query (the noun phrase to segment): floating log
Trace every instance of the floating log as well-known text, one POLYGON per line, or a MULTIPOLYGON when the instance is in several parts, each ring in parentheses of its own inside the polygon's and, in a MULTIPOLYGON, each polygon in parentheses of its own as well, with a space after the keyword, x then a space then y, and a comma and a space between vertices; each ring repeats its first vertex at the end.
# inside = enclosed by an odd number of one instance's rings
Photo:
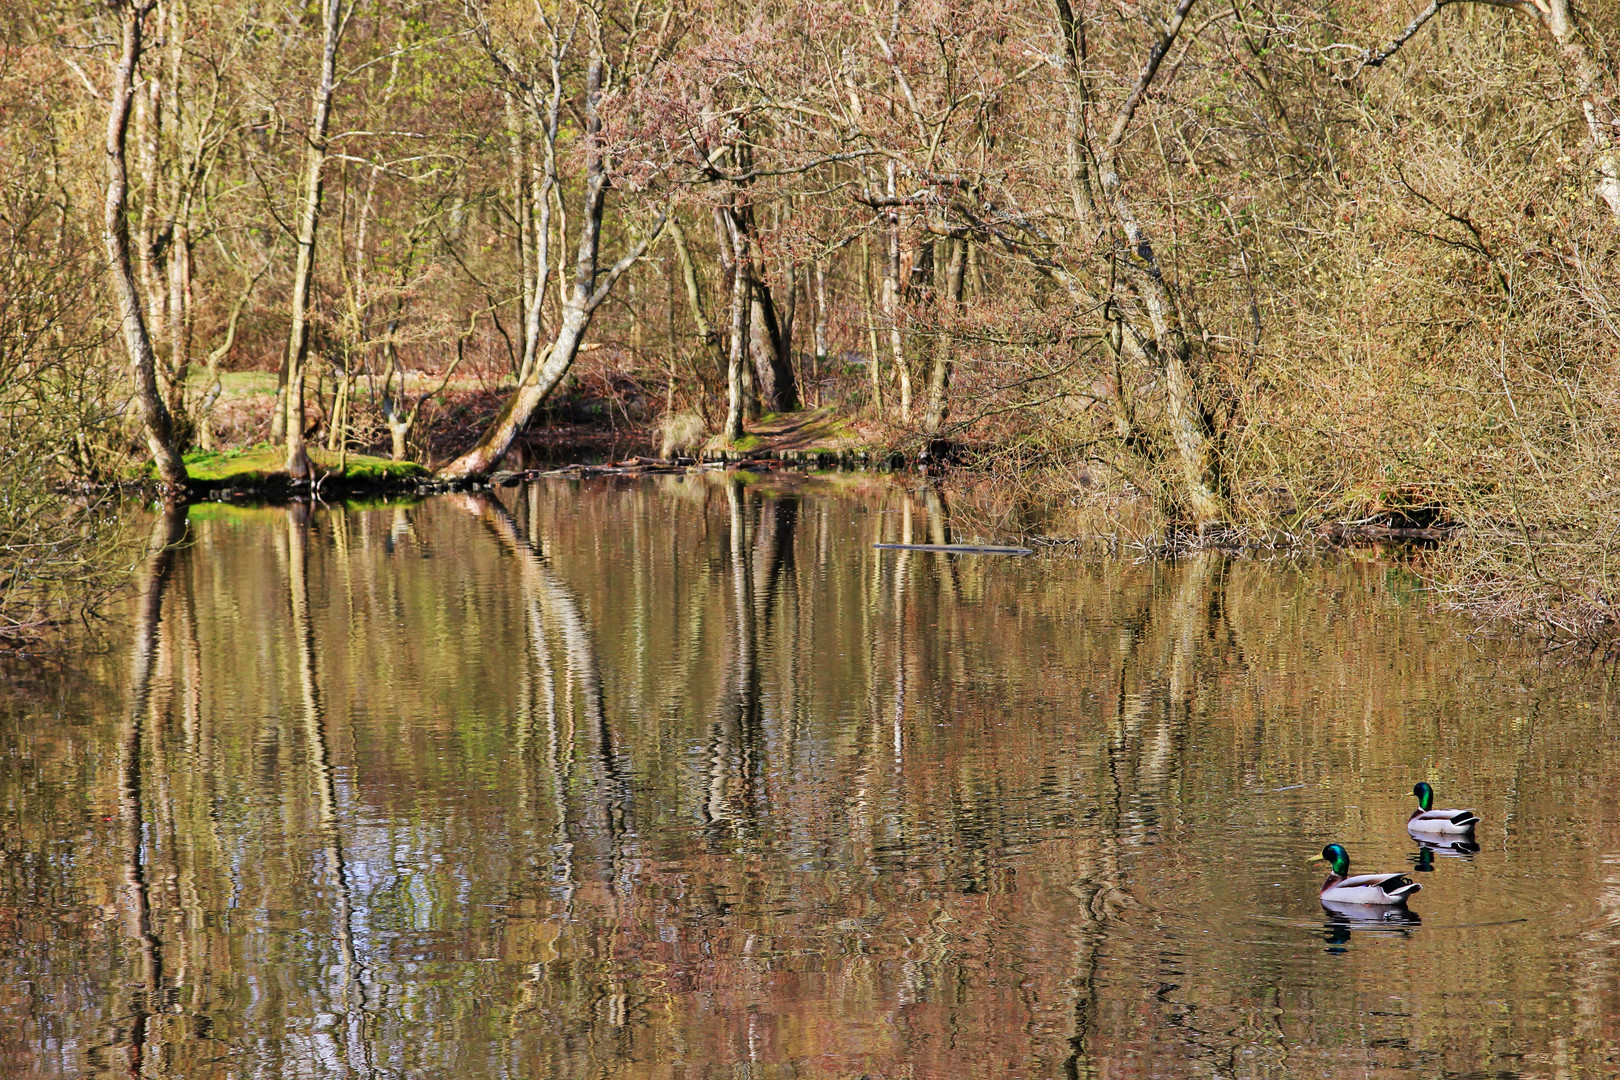
POLYGON ((1026 555, 1033 554, 1033 549, 1011 546, 939 544, 915 544, 877 543, 873 546, 878 549, 965 554, 981 554, 1026 555))

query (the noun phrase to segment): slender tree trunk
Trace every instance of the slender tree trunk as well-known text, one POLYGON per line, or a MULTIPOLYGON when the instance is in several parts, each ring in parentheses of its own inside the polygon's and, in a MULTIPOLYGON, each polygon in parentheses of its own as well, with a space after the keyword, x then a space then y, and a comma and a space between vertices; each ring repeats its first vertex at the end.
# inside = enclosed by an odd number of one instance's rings
MULTIPOLYGON (((887 327, 891 360, 899 379, 899 411, 902 419, 910 419, 912 398, 909 371, 906 361, 899 312, 901 223, 898 210, 890 210, 888 216, 881 296, 884 319, 887 327)), ((897 196, 896 173, 894 162, 889 162, 887 170, 887 193, 892 198, 897 196)))
POLYGON ((106 142, 107 182, 103 223, 103 237, 139 414, 160 481, 175 495, 184 491, 189 478, 175 441, 172 420, 156 384, 155 360, 131 266, 127 212, 127 188, 126 146, 133 90, 133 75, 142 50, 142 24, 152 5, 151 0, 139 4, 123 0, 121 8, 122 42, 110 96, 106 142))
MULTIPOLYGON (((1171 283, 1164 273, 1148 236, 1127 197, 1118 171, 1118 155, 1134 115, 1180 31, 1194 0, 1178 0, 1159 28, 1157 39, 1132 91, 1114 117, 1106 138, 1097 139, 1088 126, 1084 133, 1088 159, 1095 159, 1097 202, 1106 206, 1123 248, 1135 255, 1115 265, 1135 286, 1135 298, 1114 293, 1115 308, 1133 307, 1136 297, 1145 311, 1152 338, 1142 347, 1162 375, 1166 397, 1166 417, 1182 474, 1181 499, 1201 529, 1225 520, 1225 475, 1212 414, 1206 403, 1202 379, 1171 283)), ((1059 25, 1068 39, 1073 28, 1067 0, 1057 0, 1059 25)), ((1084 173, 1086 184, 1075 189, 1072 197, 1089 199, 1089 172, 1084 173)), ((1071 65, 1080 65, 1071 54, 1071 65)))
POLYGON ((286 438, 286 470, 293 480, 307 479, 311 471, 304 440, 305 414, 304 389, 310 331, 311 294, 313 290, 317 234, 321 207, 331 101, 335 87, 335 58, 342 30, 341 0, 323 0, 323 46, 320 79, 314 98, 311 126, 307 136, 307 152, 292 297, 291 326, 287 351, 286 438))
POLYGON ((520 326, 519 352, 525 357, 529 355, 527 313, 532 306, 536 292, 533 228, 535 216, 531 211, 528 162, 529 150, 525 127, 526 121, 513 99, 513 94, 503 94, 513 188, 512 195, 512 212, 515 228, 515 256, 520 272, 520 309, 525 316, 520 326))
POLYGON ((736 442, 745 436, 744 417, 746 406, 746 374, 752 293, 750 267, 740 229, 732 212, 727 210, 726 219, 733 250, 732 264, 731 335, 727 369, 728 408, 725 429, 725 440, 736 442))
POLYGON ((871 381, 871 406, 875 414, 881 416, 884 406, 881 378, 881 365, 876 312, 871 289, 871 258, 869 241, 864 232, 861 237, 861 257, 859 265, 859 282, 867 329, 869 362, 871 381))
POLYGON ((817 260, 814 265, 815 313, 814 332, 814 363, 811 382, 816 388, 816 405, 820 406, 819 379, 826 369, 828 357, 827 334, 827 268, 825 260, 817 260))
POLYGON ((185 30, 185 0, 168 0, 162 5, 167 22, 164 51, 168 69, 165 92, 171 147, 166 169, 160 166, 159 175, 167 180, 165 228, 169 237, 166 246, 168 286, 165 309, 168 351, 166 404, 175 423, 181 446, 189 442, 192 425, 186 414, 187 379, 191 357, 192 319, 190 309, 193 249, 190 225, 191 201, 184 150, 184 130, 182 119, 185 30))
POLYGON ((439 471, 439 477, 451 480, 482 478, 495 469, 517 435, 528 425, 538 407, 566 375, 578 353, 595 311, 619 278, 639 259, 664 226, 664 217, 624 257, 604 274, 598 268, 602 224, 608 178, 602 150, 600 103, 604 61, 600 55, 592 55, 588 69, 585 99, 586 178, 573 283, 555 338, 529 378, 521 382, 475 445, 439 471))
POLYGON ((192 259, 192 241, 188 222, 182 216, 174 224, 170 243, 168 285, 169 298, 168 311, 170 386, 167 406, 178 427, 190 431, 192 426, 186 417, 185 400, 192 345, 192 321, 190 310, 192 259))
MULTIPOLYGON (((153 70, 137 90, 134 101, 139 203, 133 258, 137 269, 138 286, 145 300, 148 333, 153 343, 158 385, 166 403, 174 399, 170 370, 157 351, 168 342, 166 313, 168 294, 159 265, 159 247, 167 247, 167 238, 161 239, 160 213, 164 198, 162 150, 164 99, 164 76, 153 70)), ((150 67, 161 68, 161 62, 150 67)))
POLYGON ((1193 345, 1185 333, 1179 310, 1148 239, 1119 190, 1119 181, 1109 160, 1102 171, 1102 185, 1114 204, 1114 213, 1132 249, 1143 263, 1134 277, 1152 330, 1151 355, 1163 376, 1170 433, 1182 472, 1182 497, 1200 528, 1225 521, 1225 479, 1217 442, 1213 415, 1206 404, 1201 372, 1196 365, 1193 345))
POLYGON ((795 263, 788 262, 784 271, 784 291, 776 308, 776 320, 778 331, 775 340, 776 347, 773 354, 774 378, 776 397, 774 408, 781 413, 798 409, 801 403, 797 376, 793 359, 793 338, 797 309, 798 269, 795 263))
MULTIPOLYGON (((538 180, 531 171, 528 201, 531 226, 529 234, 533 242, 533 267, 528 272, 532 279, 532 290, 528 292, 522 333, 523 349, 518 380, 520 386, 532 379, 542 351, 544 312, 550 277, 551 193, 558 190, 552 155, 548 153, 543 178, 538 180)), ((547 130, 548 145, 554 144, 558 116, 554 105, 547 130)))
POLYGON ((725 371, 727 367, 727 357, 718 335, 713 329, 706 314, 701 293, 700 280, 684 229, 676 217, 671 216, 668 226, 679 260, 683 282, 693 320, 705 348, 712 352, 717 363, 717 370, 725 371))
MULTIPOLYGON (((937 435, 943 427, 947 412, 946 396, 949 382, 952 350, 951 331, 943 328, 938 331, 935 341, 932 367, 930 373, 924 428, 929 435, 937 435)), ((953 316, 961 309, 968 240, 960 238, 950 240, 951 250, 946 268, 945 293, 945 308, 949 316, 953 316)))

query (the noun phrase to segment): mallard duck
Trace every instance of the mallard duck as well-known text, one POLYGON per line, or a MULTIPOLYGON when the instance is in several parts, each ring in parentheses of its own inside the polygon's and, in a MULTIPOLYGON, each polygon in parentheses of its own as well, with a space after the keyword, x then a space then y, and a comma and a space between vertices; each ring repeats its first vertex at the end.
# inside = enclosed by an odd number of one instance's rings
POLYGON ((1320 858, 1331 865, 1333 871, 1321 887, 1320 898, 1324 904, 1382 905, 1404 904, 1410 896, 1420 890, 1421 886, 1403 874, 1395 873, 1348 876, 1349 858, 1347 850, 1341 844, 1333 843, 1323 848, 1320 858))
POLYGON ((1407 822, 1408 832, 1416 834, 1451 834, 1458 835, 1471 833, 1481 818, 1472 810, 1432 809, 1433 797, 1432 787, 1426 782, 1418 782, 1412 791, 1419 801, 1419 809, 1413 812, 1407 822))

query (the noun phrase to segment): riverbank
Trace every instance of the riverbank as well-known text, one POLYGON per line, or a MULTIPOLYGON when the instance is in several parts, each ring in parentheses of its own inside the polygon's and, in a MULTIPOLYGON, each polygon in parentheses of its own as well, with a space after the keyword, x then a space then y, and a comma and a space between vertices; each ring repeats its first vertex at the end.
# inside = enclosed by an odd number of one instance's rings
MULTIPOLYGON (((659 433, 650 425, 629 422, 610 425, 575 422, 549 425, 521 435, 486 482, 498 484, 521 478, 560 473, 624 474, 679 470, 693 467, 796 468, 815 471, 859 469, 895 470, 922 463, 895 446, 890 431, 827 407, 765 416, 751 423, 747 436, 732 443, 715 437, 666 456, 658 456, 659 433)), ((187 492, 194 500, 279 500, 316 493, 334 497, 386 493, 427 493, 483 484, 436 480, 433 470, 463 445, 451 441, 455 434, 467 439, 461 410, 445 410, 439 423, 423 431, 427 445, 449 447, 427 463, 398 461, 372 453, 347 453, 311 447, 308 452, 314 472, 311 480, 296 483, 286 471, 284 449, 262 442, 189 452, 184 457, 191 482, 187 492)))

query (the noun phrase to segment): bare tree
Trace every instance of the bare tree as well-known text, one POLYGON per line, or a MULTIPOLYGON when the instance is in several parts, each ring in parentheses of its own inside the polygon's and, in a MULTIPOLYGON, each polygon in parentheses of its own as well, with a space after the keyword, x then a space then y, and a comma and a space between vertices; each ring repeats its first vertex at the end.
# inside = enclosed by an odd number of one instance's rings
MULTIPOLYGON (((534 17, 546 49, 546 82, 542 82, 514 43, 499 36, 482 7, 469 1, 468 11, 477 33, 501 78, 516 88, 539 122, 551 177, 557 177, 557 116, 573 86, 565 86, 565 73, 583 49, 583 186, 578 214, 579 230, 573 278, 553 339, 540 349, 539 311, 545 289, 542 277, 527 315, 526 356, 517 387, 474 445, 438 471, 444 479, 465 480, 489 475, 540 406, 569 373, 593 317, 624 273, 634 266, 663 229, 668 211, 660 212, 651 226, 606 270, 599 266, 603 226, 610 178, 610 152, 603 130, 602 103, 609 68, 600 16, 594 9, 562 7, 553 13, 537 8, 534 17)), ((559 203, 564 195, 554 179, 549 186, 559 203)), ((631 35, 641 28, 631 25, 631 35)))
POLYGON ((286 355, 286 391, 285 408, 286 470, 293 480, 309 479, 311 468, 305 446, 305 412, 304 389, 310 333, 311 295, 313 291, 317 235, 320 218, 331 106, 336 83, 336 54, 346 25, 355 8, 352 0, 346 12, 341 0, 322 0, 322 57, 319 78, 313 97, 312 117, 306 136, 306 158, 297 236, 297 255, 292 287, 291 326, 286 355))
POLYGON ((157 386, 155 358, 132 269, 127 211, 128 183, 126 149, 135 71, 142 55, 144 22, 157 0, 116 0, 114 7, 120 21, 121 37, 108 104, 108 120, 105 145, 107 177, 103 219, 103 234, 110 275, 118 308, 118 316, 145 436, 161 483, 172 495, 183 493, 190 479, 178 449, 172 419, 157 386))

